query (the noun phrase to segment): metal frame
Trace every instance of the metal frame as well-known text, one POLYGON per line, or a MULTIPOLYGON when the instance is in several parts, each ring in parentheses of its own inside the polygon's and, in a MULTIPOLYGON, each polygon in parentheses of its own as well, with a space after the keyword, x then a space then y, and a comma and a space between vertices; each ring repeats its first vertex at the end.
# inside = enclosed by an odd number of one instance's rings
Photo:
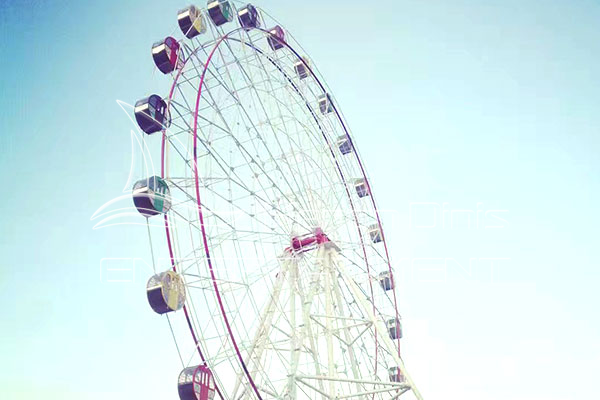
MULTIPOLYGON (((172 269, 182 273, 189 295, 184 307, 185 325, 179 330, 173 317, 168 321, 177 339, 185 329, 191 332, 194 347, 186 350, 179 339, 175 342, 185 365, 206 363, 213 372, 220 399, 276 398, 281 399, 314 398, 338 399, 366 396, 374 399, 395 398, 410 390, 418 399, 422 399, 403 367, 399 344, 388 337, 381 315, 399 313, 395 291, 380 291, 376 275, 382 267, 392 271, 379 216, 363 166, 333 97, 331 113, 320 113, 318 97, 330 92, 314 67, 303 60, 291 35, 286 31, 286 43, 275 52, 268 44, 266 30, 217 27, 209 23, 207 32, 181 44, 178 65, 168 99, 171 127, 163 131, 161 146, 161 176, 169 182, 173 195, 171 211, 163 217, 172 269), (302 254, 284 246, 292 237, 311 233, 315 225, 323 226, 337 245, 327 241, 302 254), (364 179, 371 199, 358 199, 352 185, 355 178, 364 179), (405 384, 387 381, 387 366, 398 366, 406 378, 405 384), (369 240, 368 228, 375 223, 380 227, 384 251, 369 240), (341 155, 336 142, 344 134, 350 142, 351 152, 341 155), (309 74, 301 80, 294 69, 301 60, 309 74)), ((261 10, 262 27, 280 25, 261 10)), ((207 22, 206 10, 200 10, 207 22)))

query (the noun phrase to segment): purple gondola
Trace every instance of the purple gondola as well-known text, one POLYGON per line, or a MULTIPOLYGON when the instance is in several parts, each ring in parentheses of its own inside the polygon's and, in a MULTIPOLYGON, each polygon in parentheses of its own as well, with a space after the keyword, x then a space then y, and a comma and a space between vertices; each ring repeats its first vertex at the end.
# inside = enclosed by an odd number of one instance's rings
POLYGON ((275 51, 284 47, 285 39, 285 32, 281 26, 278 25, 269 30, 267 40, 271 49, 275 51))
POLYGON ((260 20, 258 10, 251 4, 247 4, 246 6, 238 11, 238 19, 241 26, 246 30, 250 30, 254 28, 258 28, 260 25, 260 20))
POLYGON ((174 38, 169 36, 163 40, 155 43, 152 47, 152 53, 153 59, 158 69, 164 74, 168 74, 176 69, 178 62, 178 55, 180 47, 179 43, 174 38))
POLYGON ((182 308, 185 302, 186 294, 183 280, 180 275, 173 271, 167 271, 155 275, 150 278, 147 284, 147 296, 149 304, 154 311, 159 314, 163 314, 173 312, 182 308))
POLYGON ((231 22, 233 18, 233 13, 231 5, 228 0, 217 0, 213 1, 209 1, 207 6, 210 18, 216 26, 220 26, 228 22, 231 22))
POLYGON ((145 133, 150 134, 161 131, 169 127, 171 122, 166 103, 159 95, 154 94, 150 96, 137 101, 134 108, 134 112, 136 120, 139 126, 145 133))
POLYGON ((154 176, 149 178, 143 179, 135 183, 132 190, 132 195, 135 207, 143 216, 148 217, 154 216, 160 214, 164 214, 168 212, 171 206, 170 191, 166 182, 161 178, 157 176, 154 176))

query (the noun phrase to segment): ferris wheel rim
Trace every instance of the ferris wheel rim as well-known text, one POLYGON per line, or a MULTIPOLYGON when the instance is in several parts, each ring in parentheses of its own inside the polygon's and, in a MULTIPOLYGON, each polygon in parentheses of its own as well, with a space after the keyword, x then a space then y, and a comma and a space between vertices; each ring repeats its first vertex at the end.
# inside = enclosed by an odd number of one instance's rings
MULTIPOLYGON (((203 222, 201 224, 202 234, 205 250, 210 266, 211 274, 216 295, 220 300, 220 295, 218 285, 214 275, 206 233, 203 222)), ((198 90, 198 95, 197 99, 201 98, 203 77, 210 63, 210 59, 216 50, 230 35, 243 29, 242 27, 229 32, 218 39, 206 64, 201 83, 198 90)), ((386 257, 385 261, 388 266, 388 269, 391 273, 391 264, 378 210, 373 195, 371 201, 376 214, 377 221, 385 248, 386 257)), ((199 215, 200 219, 203 220, 202 211, 202 204, 200 196, 199 177, 197 163, 194 161, 194 177, 197 197, 196 197, 199 215)), ((167 137, 165 128, 162 133, 161 166, 161 176, 165 177, 165 148, 167 137)), ((348 139, 353 142, 348 129, 340 113, 335 104, 332 104, 334 112, 348 139)), ((168 217, 165 213, 165 228, 167 232, 167 239, 173 267, 174 271, 176 268, 171 245, 172 240, 169 233, 169 228, 168 217)), ((196 160, 197 141, 198 137, 197 132, 198 104, 197 100, 194 115, 194 160, 196 160)), ((222 303, 220 305, 221 313, 226 325, 230 337, 235 344, 235 337, 227 321, 227 314, 222 303)), ((355 155, 364 179, 370 191, 370 184, 368 179, 362 162, 358 154, 355 151, 355 155)), ((184 309, 188 323, 199 352, 204 363, 204 357, 198 345, 199 341, 197 339, 188 317, 186 308, 184 309)), ((169 106, 173 96, 176 85, 182 70, 179 70, 171 88, 169 96, 169 106)), ((245 369, 246 375, 259 399, 262 398, 249 372, 245 369)), ((322 89, 326 92, 325 87, 316 74, 312 71, 311 67, 307 65, 316 81, 322 89)), ((283 43, 300 61, 301 57, 290 44, 285 41, 283 43)), ((244 367, 245 364, 239 348, 236 348, 238 358, 244 367)), ((399 314, 394 291, 394 306, 397 317, 399 314)), ((361 242, 361 247, 365 250, 365 245, 363 241, 362 235, 359 235, 361 242)), ((344 183, 347 195, 350 197, 347 182, 344 183)), ((331 144, 327 138, 325 139, 332 152, 331 144)), ((260 30, 268 34, 268 30, 258 29, 260 30)), ((197 47, 193 52, 197 52, 201 47, 197 47)), ((357 221, 356 216, 356 211, 353 210, 355 216, 354 220, 357 221)), ((334 158, 337 164, 337 158, 334 153, 334 158)), ((370 278, 369 283, 372 289, 372 283, 370 278)))

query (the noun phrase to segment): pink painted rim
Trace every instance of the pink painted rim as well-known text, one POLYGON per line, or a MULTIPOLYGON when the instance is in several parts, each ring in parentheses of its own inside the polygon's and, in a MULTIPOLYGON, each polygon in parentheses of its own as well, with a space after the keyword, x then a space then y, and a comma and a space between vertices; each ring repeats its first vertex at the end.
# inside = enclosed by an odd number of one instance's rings
MULTIPOLYGON (((206 365, 206 360, 202 352, 198 338, 193 327, 187 306, 184 304, 183 309, 187 324, 193 339, 195 345, 203 364, 206 365)), ((168 215, 164 214, 165 227, 169 254, 173 271, 177 272, 173 249, 171 241, 169 224, 168 219, 168 215)), ((161 153, 161 176, 164 180, 165 172, 165 158, 166 136, 166 129, 162 130, 161 153)), ((184 67, 182 66, 178 71, 169 93, 169 97, 167 107, 167 111, 169 114, 170 103, 178 80, 184 67)), ((223 395, 215 380, 214 382, 216 391, 220 398, 224 399, 223 395)), ((187 59, 182 62, 184 66, 187 61, 187 59)), ((179 58, 179 51, 177 55, 179 58)))

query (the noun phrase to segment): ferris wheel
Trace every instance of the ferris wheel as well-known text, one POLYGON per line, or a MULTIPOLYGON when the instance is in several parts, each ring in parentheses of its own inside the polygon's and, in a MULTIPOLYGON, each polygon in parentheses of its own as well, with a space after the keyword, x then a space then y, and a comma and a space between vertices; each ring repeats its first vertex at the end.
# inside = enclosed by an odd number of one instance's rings
POLYGON ((134 205, 147 220, 164 224, 163 237, 169 262, 155 265, 156 272, 147 283, 147 297, 153 311, 167 317, 183 367, 177 382, 180 399, 393 399, 405 394, 422 399, 406 370, 399 350, 402 331, 395 282, 384 232, 367 175, 337 102, 316 69, 289 33, 264 11, 250 4, 219 0, 209 2, 205 8, 190 6, 177 12, 178 33, 157 42, 150 48, 155 67, 170 81, 167 93, 150 95, 135 103, 134 116, 160 166, 160 173, 142 178, 133 186, 134 205))

